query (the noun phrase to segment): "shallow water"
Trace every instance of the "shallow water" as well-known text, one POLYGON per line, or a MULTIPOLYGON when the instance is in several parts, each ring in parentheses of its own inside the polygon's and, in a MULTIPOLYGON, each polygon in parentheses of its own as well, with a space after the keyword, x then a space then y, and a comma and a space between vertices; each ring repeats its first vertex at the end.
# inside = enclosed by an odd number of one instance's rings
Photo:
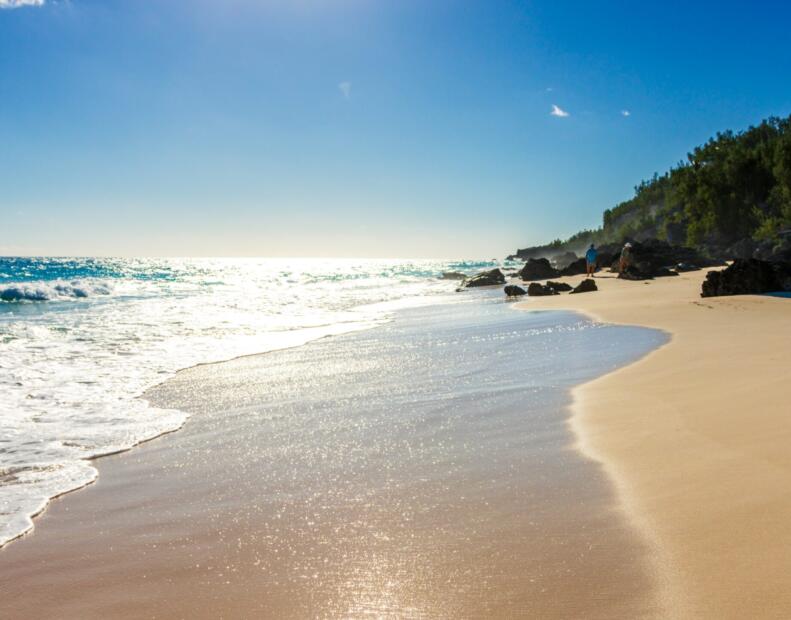
POLYGON ((445 270, 476 271, 487 263, 442 261, 278 259, 132 259, 0 258, 0 545, 32 527, 30 516, 40 511, 51 497, 94 481, 97 472, 88 458, 129 448, 139 442, 180 427, 186 417, 183 411, 151 408, 136 396, 186 366, 297 345, 324 336, 375 326, 388 318, 393 308, 452 293, 456 283, 436 279, 445 270))
POLYGON ((597 325, 570 313, 516 311, 500 299, 399 311, 391 324, 294 348, 185 371, 147 394, 158 407, 182 409, 194 414, 182 431, 100 463, 101 481, 67 510, 57 503, 40 533, 0 552, 0 581, 4 600, 16 602, 8 610, 24 618, 30 610, 47 611, 37 595, 58 585, 72 594, 56 608, 66 617, 148 617, 152 616, 317 618, 646 617, 655 611, 647 551, 617 509, 610 485, 600 469, 573 449, 567 422, 568 388, 634 360, 665 341, 664 334, 645 329, 597 325))

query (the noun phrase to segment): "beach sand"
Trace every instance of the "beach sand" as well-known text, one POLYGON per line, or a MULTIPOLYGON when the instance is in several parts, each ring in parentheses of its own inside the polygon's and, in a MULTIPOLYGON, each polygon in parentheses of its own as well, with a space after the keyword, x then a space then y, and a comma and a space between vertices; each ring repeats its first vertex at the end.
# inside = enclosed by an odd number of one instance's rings
POLYGON ((169 618, 580 618, 597 619, 657 617, 657 600, 648 547, 619 509, 613 486, 599 466, 575 449, 568 425, 569 387, 633 360, 666 340, 653 330, 599 327, 572 313, 521 313, 498 292, 494 299, 411 310, 385 326, 277 352, 189 369, 146 394, 157 405, 187 409, 193 415, 182 430, 96 463, 100 474, 96 485, 58 499, 36 522, 35 532, 0 550, 0 618, 169 618))
MULTIPOLYGON (((597 277, 598 293, 532 299, 520 305, 527 310, 565 308, 580 311, 602 322, 654 327, 672 333, 671 342, 640 361, 575 389, 572 422, 582 450, 603 464, 616 483, 624 505, 654 548, 667 618, 791 618, 791 347, 791 304, 788 299, 759 296, 699 298, 704 272, 694 272, 644 283, 618 280, 611 273, 597 277)), ((567 278, 572 285, 582 278, 567 278)))
MULTIPOLYGON (((248 451, 280 432, 278 418, 264 408, 274 359, 303 354, 290 362, 310 372, 312 355, 335 355, 332 342, 185 371, 150 396, 163 406, 188 406, 193 415, 184 430, 99 462, 100 479, 93 487, 58 500, 37 520, 35 533, 0 550, 0 615, 12 618, 342 617, 785 618, 791 615, 791 425, 788 401, 791 305, 788 299, 754 296, 700 299, 703 271, 644 283, 619 281, 609 274, 597 277, 598 293, 529 299, 518 305, 529 310, 572 309, 604 322, 655 327, 672 335, 671 341, 637 362, 573 389, 572 416, 544 420, 536 437, 513 408, 524 386, 515 383, 482 408, 498 413, 438 442, 448 427, 436 413, 397 429, 377 418, 347 429, 312 426, 322 405, 321 387, 300 376, 279 383, 279 403, 305 389, 316 398, 302 412, 307 422, 280 447, 263 455, 248 451), (431 449, 407 440, 417 428, 429 430, 431 449), (581 450, 604 468, 568 449, 566 419, 581 450), (332 446, 360 430, 381 443, 369 446, 361 439, 332 446), (391 460, 400 450, 417 450, 414 459, 391 460), (540 528, 524 517, 532 510, 539 518, 540 528)), ((364 370, 376 361, 362 347, 344 353, 364 370)), ((470 389, 477 393, 488 356, 470 374, 470 389)), ((425 369, 456 368, 453 359, 441 355, 425 369)), ((513 343, 514 328, 509 328, 494 349, 513 343)), ((374 329, 367 347, 382 346, 374 329)), ((419 358, 408 353, 399 363, 409 365, 419 358)), ((602 358, 613 354, 602 345, 602 358)))

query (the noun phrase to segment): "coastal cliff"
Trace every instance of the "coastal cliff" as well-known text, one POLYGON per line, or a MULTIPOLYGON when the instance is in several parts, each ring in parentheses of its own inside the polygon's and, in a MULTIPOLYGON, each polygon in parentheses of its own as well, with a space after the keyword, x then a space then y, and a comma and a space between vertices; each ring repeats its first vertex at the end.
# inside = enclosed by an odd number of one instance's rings
POLYGON ((571 261, 569 253, 579 254, 590 244, 623 244, 626 240, 642 242, 655 238, 675 246, 687 246, 710 258, 727 260, 752 258, 775 261, 791 261, 791 116, 784 118, 769 118, 741 132, 724 131, 695 149, 673 168, 637 185, 632 198, 604 211, 600 228, 577 232, 567 239, 517 250, 510 258, 525 260, 532 258, 551 258, 563 268, 571 261))

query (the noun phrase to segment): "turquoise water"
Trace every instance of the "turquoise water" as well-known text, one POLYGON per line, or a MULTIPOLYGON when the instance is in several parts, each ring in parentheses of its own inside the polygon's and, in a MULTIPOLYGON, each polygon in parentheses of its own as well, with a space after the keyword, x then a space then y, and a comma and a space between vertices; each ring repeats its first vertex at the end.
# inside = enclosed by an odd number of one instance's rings
POLYGON ((457 283, 438 279, 444 270, 472 272, 497 265, 492 262, 413 260, 0 258, 0 459, 0 545, 31 528, 30 516, 42 510, 51 497, 87 484, 97 477, 89 458, 124 449, 165 432, 179 428, 187 416, 181 411, 152 408, 137 396, 180 369, 201 363, 299 345, 326 336, 369 328, 385 322, 397 308, 441 301, 456 302, 487 293, 453 294, 457 283))

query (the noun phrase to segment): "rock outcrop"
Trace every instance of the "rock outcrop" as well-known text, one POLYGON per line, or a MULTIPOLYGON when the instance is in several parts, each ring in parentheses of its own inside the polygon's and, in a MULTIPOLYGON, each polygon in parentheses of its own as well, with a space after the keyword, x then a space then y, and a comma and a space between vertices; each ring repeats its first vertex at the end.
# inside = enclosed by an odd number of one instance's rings
POLYGON ((558 271, 552 267, 548 259, 544 258, 532 258, 527 260, 524 266, 520 272, 521 277, 525 281, 543 280, 549 278, 558 276, 558 271))
POLYGON ((559 275, 563 276, 567 276, 580 275, 585 274, 587 270, 587 260, 583 257, 571 262, 568 266, 561 270, 559 275))
POLYGON ((639 270, 633 266, 628 266, 618 274, 618 279, 632 280, 636 281, 653 279, 654 276, 648 273, 643 272, 639 270))
POLYGON ((550 287, 536 282, 533 282, 528 286, 527 293, 530 296, 544 296, 555 295, 559 294, 557 291, 550 287))
POLYGON ((518 286, 514 285, 507 285, 504 289, 505 294, 510 297, 518 296, 522 296, 528 293, 524 289, 518 286))
POLYGON ((597 291, 598 289, 595 280, 586 278, 576 287, 569 293, 572 294, 590 292, 597 291))
POLYGON ((642 243, 633 242, 631 250, 630 266, 640 273, 653 277, 663 277, 677 275, 676 271, 670 270, 681 262, 698 267, 710 267, 724 265, 723 261, 709 259, 694 249, 682 246, 673 246, 664 241, 656 239, 649 239, 642 243))
POLYGON ((468 288, 473 287, 500 285, 505 283, 505 276, 499 268, 496 268, 491 270, 479 273, 465 280, 464 287, 468 288))
POLYGON ((449 280, 463 280, 467 277, 464 273, 452 271, 450 272, 443 272, 440 279, 449 280))
POLYGON ((737 259, 728 267, 721 271, 713 271, 707 274, 706 280, 703 282, 701 296, 706 297, 748 294, 759 294, 771 292, 791 291, 791 263, 771 262, 752 258, 748 259, 737 259))
POLYGON ((547 281, 545 285, 558 292, 564 292, 572 290, 572 286, 566 283, 551 281, 547 281))

